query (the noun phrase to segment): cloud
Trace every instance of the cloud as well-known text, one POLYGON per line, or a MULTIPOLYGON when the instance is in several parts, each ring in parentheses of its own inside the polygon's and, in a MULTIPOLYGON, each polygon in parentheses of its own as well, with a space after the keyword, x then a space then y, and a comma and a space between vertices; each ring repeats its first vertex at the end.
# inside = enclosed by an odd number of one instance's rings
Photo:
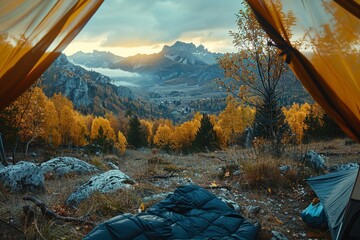
POLYGON ((218 41, 222 38, 229 38, 228 31, 236 29, 236 20, 235 15, 241 7, 241 0, 136 0, 112 0, 110 1, 105 1, 98 11, 78 36, 76 41, 81 42, 97 36, 102 36, 101 47, 106 48, 123 47, 133 47, 152 46, 164 43, 170 43, 183 38, 192 38, 210 41, 218 41))

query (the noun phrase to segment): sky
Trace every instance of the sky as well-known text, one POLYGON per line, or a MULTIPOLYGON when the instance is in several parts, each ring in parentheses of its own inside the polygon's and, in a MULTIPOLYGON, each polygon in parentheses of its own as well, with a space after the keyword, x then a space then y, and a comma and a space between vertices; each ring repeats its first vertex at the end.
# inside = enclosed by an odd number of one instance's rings
POLYGON ((192 42, 196 45, 203 44, 209 51, 216 52, 234 52, 235 48, 233 46, 232 39, 229 35, 229 30, 236 31, 236 14, 241 7, 241 0, 106 0, 75 39, 69 45, 64 51, 65 55, 70 55, 78 51, 91 52, 94 50, 105 51, 109 51, 122 57, 131 56, 139 53, 148 54, 161 51, 163 45, 171 45, 177 41, 192 42))

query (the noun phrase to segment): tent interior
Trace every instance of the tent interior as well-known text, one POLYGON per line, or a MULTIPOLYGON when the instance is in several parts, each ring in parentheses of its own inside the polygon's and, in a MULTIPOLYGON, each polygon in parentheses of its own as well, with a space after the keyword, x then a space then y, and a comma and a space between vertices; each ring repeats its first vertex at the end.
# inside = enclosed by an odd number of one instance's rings
MULTIPOLYGON (((360 140, 360 33, 360 0, 325 0, 321 1, 305 0, 247 0, 262 26, 269 35, 292 70, 312 96, 337 123, 349 137, 356 141, 360 140), (292 29, 288 29, 283 12, 291 11, 296 21, 292 29), (299 47, 298 42, 306 38, 306 46, 299 47)), ((40 76, 61 53, 64 48, 70 43, 101 5, 104 0, 48 1, 36 0, 30 1, 14 0, 12 1, 1 1, 0 30, 0 109, 5 108, 35 82, 40 76)), ((346 201, 346 209, 339 236, 333 235, 333 239, 351 239, 355 235, 360 238, 359 227, 351 231, 351 226, 359 225, 360 193, 360 179, 357 178, 355 187, 351 186, 351 194, 346 201)))

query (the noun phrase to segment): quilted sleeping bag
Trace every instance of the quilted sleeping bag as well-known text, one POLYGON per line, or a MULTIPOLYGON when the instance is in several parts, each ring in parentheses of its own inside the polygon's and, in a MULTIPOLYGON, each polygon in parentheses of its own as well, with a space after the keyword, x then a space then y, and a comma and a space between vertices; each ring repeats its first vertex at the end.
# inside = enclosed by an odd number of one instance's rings
POLYGON ((120 215, 100 224, 91 231, 84 239, 87 240, 110 240, 114 239, 125 240, 131 239, 138 240, 143 240, 154 239, 158 240, 165 239, 239 239, 246 240, 255 239, 257 234, 258 229, 225 203, 208 191, 196 185, 187 185, 178 188, 164 200, 154 205, 145 212, 136 215, 126 214, 120 215))

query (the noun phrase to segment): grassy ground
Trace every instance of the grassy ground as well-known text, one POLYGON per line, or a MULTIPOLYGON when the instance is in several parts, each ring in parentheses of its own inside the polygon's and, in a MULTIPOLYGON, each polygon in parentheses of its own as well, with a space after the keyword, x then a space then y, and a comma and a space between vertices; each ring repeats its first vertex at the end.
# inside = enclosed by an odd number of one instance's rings
MULTIPOLYGON (((160 193, 172 192, 176 187, 190 182, 208 188, 212 185, 225 186, 229 189, 208 189, 218 195, 222 195, 238 203, 241 207, 241 213, 254 223, 258 222, 261 226, 260 239, 271 239, 270 231, 275 230, 282 233, 289 239, 331 239, 328 230, 318 230, 308 227, 301 219, 301 213, 309 204, 315 195, 305 182, 306 178, 320 174, 300 162, 301 156, 308 150, 314 150, 324 155, 327 166, 340 163, 353 162, 360 162, 360 146, 343 139, 326 142, 320 142, 307 145, 295 146, 288 146, 284 158, 276 159, 265 155, 261 156, 257 155, 253 149, 244 149, 233 147, 223 151, 187 155, 171 154, 153 151, 149 149, 128 150, 125 156, 120 157, 111 155, 97 157, 82 155, 76 152, 69 151, 56 153, 56 155, 73 156, 98 166, 105 171, 110 168, 104 162, 110 161, 117 165, 120 169, 136 181, 133 189, 119 191, 109 194, 96 194, 80 204, 77 208, 71 209, 64 205, 65 199, 80 185, 89 179, 91 175, 69 175, 59 179, 46 175, 45 187, 47 192, 34 195, 46 204, 50 209, 63 216, 80 217, 85 220, 99 223, 122 213, 136 213, 140 205, 144 202, 147 207, 162 199, 156 199, 145 202, 144 198, 160 193), (292 169, 284 175, 278 170, 281 165, 290 165, 292 169), (249 206, 260 206, 259 212, 254 213, 248 211, 249 206), (156 177, 171 174, 171 178, 165 179, 156 177)), ((27 235, 27 239, 81 239, 92 229, 91 225, 52 220, 42 215, 39 209, 21 199, 25 196, 33 193, 13 194, 0 185, 0 221, 9 222, 27 235), (29 205, 34 212, 30 219, 26 218, 22 209, 24 205, 29 205)), ((46 160, 41 155, 31 160, 40 162, 46 160)), ((0 222, 0 230, 11 230, 0 222)), ((9 239, 14 239, 14 232, 9 239)))

